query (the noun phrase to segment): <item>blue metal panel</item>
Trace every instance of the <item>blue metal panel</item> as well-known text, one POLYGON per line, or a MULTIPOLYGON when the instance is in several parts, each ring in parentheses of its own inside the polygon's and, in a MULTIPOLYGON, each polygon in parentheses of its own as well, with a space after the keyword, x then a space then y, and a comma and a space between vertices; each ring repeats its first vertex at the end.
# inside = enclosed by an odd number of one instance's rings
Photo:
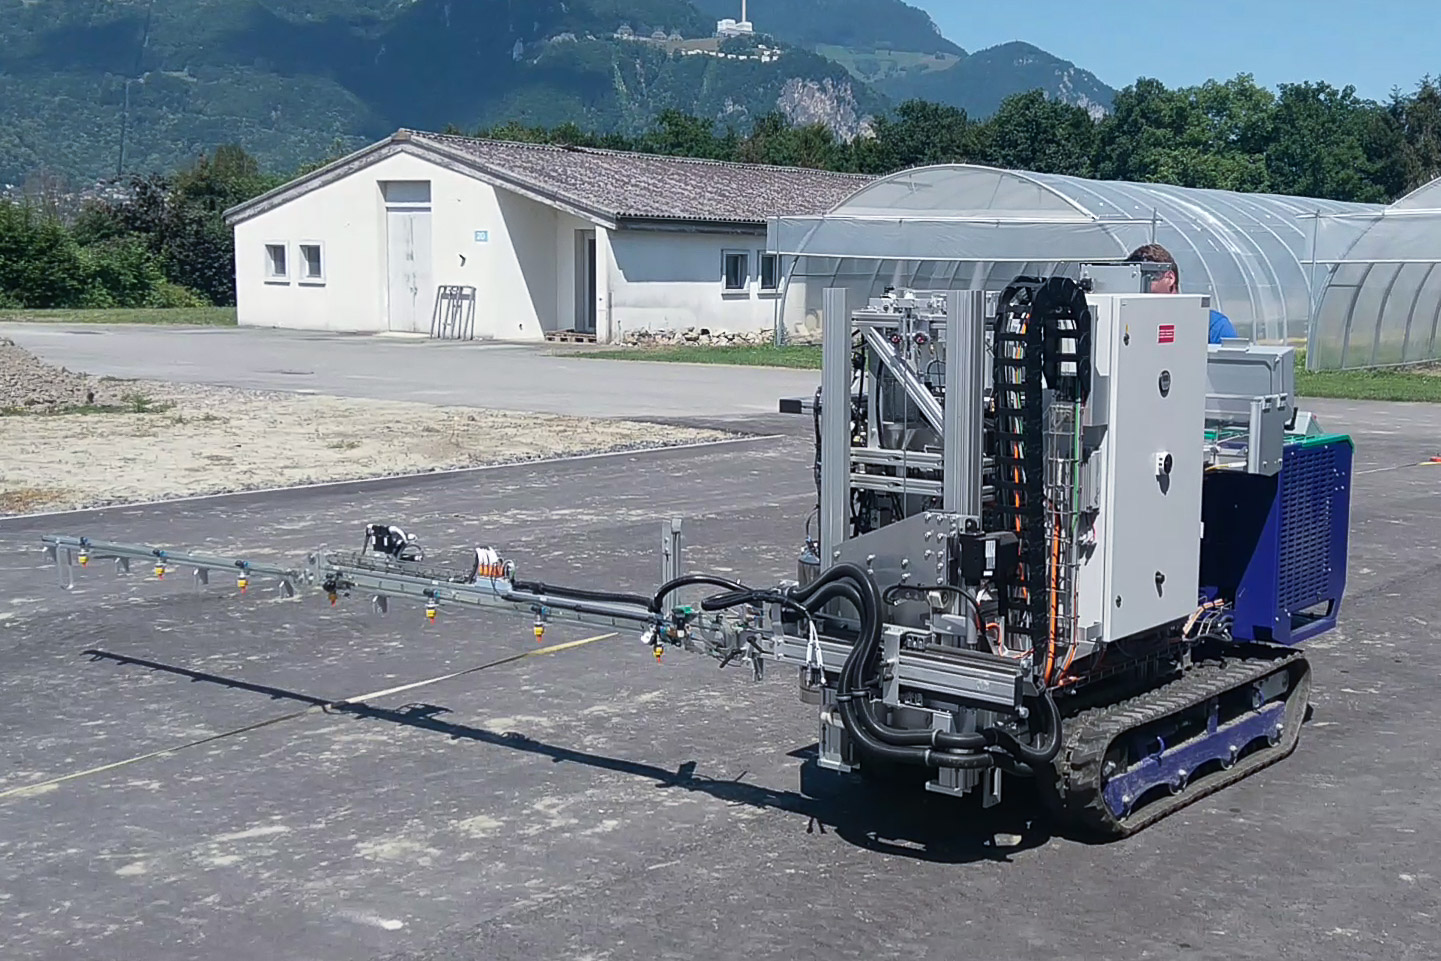
POLYGON ((1345 589, 1353 447, 1348 437, 1298 439, 1286 445, 1278 478, 1220 472, 1207 476, 1204 514, 1206 527, 1202 566, 1202 594, 1224 597, 1232 602, 1233 635, 1239 639, 1296 644, 1335 627, 1345 589))

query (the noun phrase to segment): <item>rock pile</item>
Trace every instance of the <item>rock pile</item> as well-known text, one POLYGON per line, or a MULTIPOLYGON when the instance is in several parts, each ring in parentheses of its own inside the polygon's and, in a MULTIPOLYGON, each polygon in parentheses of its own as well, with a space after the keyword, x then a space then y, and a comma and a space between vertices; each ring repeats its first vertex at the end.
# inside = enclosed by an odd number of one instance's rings
POLYGON ((627 346, 652 347, 673 346, 732 346, 767 345, 774 342, 774 331, 769 328, 756 331, 713 331, 707 328, 690 327, 683 330, 629 331, 624 334, 623 343, 627 346))
POLYGON ((121 404, 119 385, 109 385, 90 377, 48 364, 7 338, 0 337, 0 411, 12 410, 35 413, 49 412, 89 404, 121 404))

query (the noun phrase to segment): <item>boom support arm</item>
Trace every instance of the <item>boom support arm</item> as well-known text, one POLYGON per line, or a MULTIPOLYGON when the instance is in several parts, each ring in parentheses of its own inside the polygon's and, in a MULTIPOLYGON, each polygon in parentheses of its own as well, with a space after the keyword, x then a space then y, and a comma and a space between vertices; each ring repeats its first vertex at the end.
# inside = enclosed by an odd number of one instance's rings
POLYGON ((313 551, 299 567, 287 567, 237 558, 180 552, 148 545, 115 543, 68 535, 46 535, 41 538, 47 554, 56 564, 61 588, 72 589, 74 564, 86 567, 94 560, 114 560, 118 573, 129 573, 133 561, 149 564, 157 577, 190 568, 198 588, 209 584, 211 573, 234 573, 240 591, 247 592, 252 576, 274 580, 279 596, 292 598, 301 590, 326 592, 333 605, 339 597, 357 593, 371 597, 374 612, 385 615, 392 599, 424 602, 427 617, 433 621, 444 606, 483 609, 532 616, 538 640, 550 621, 639 630, 658 658, 667 644, 730 661, 743 657, 761 675, 759 648, 746 640, 749 631, 765 628, 759 607, 745 615, 666 606, 678 588, 700 583, 731 590, 743 585, 701 575, 680 576, 679 520, 666 523, 661 575, 666 582, 653 598, 517 581, 514 565, 489 548, 477 548, 475 562, 468 571, 436 569, 402 551, 414 552, 417 546, 404 537, 391 548, 372 550, 373 539, 361 553, 313 551))

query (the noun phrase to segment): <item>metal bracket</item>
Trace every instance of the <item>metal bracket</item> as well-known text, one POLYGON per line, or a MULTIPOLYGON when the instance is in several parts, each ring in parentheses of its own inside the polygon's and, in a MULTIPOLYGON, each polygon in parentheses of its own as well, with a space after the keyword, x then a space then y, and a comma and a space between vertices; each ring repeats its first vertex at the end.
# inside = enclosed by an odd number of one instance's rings
POLYGON ((74 586, 71 564, 72 558, 70 551, 61 549, 54 545, 50 545, 46 547, 47 553, 56 565, 58 582, 61 589, 67 591, 72 590, 74 586))
POLYGON ((1002 770, 993 768, 983 773, 983 787, 982 804, 983 808, 989 808, 997 806, 1002 801, 1002 770))
MULTIPOLYGON (((662 526, 661 543, 661 583, 667 583, 680 576, 683 570, 682 553, 682 539, 683 519, 673 518, 662 526)), ((669 610, 673 606, 674 592, 662 599, 662 610, 669 610)))

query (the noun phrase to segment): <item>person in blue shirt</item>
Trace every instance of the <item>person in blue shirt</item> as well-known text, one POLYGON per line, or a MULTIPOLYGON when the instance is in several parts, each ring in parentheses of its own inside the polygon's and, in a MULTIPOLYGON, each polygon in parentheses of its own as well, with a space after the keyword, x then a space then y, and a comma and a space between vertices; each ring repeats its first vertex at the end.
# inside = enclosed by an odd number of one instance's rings
MULTIPOLYGON (((1169 269, 1158 275, 1152 280, 1150 288, 1152 293, 1168 293, 1173 294, 1179 292, 1179 271, 1172 256, 1168 250, 1159 244, 1149 244, 1136 249, 1126 259, 1126 263, 1155 263, 1168 265, 1169 269)), ((1228 316, 1212 308, 1210 312, 1209 335, 1209 344, 1219 344, 1224 340, 1239 337, 1228 316)))

